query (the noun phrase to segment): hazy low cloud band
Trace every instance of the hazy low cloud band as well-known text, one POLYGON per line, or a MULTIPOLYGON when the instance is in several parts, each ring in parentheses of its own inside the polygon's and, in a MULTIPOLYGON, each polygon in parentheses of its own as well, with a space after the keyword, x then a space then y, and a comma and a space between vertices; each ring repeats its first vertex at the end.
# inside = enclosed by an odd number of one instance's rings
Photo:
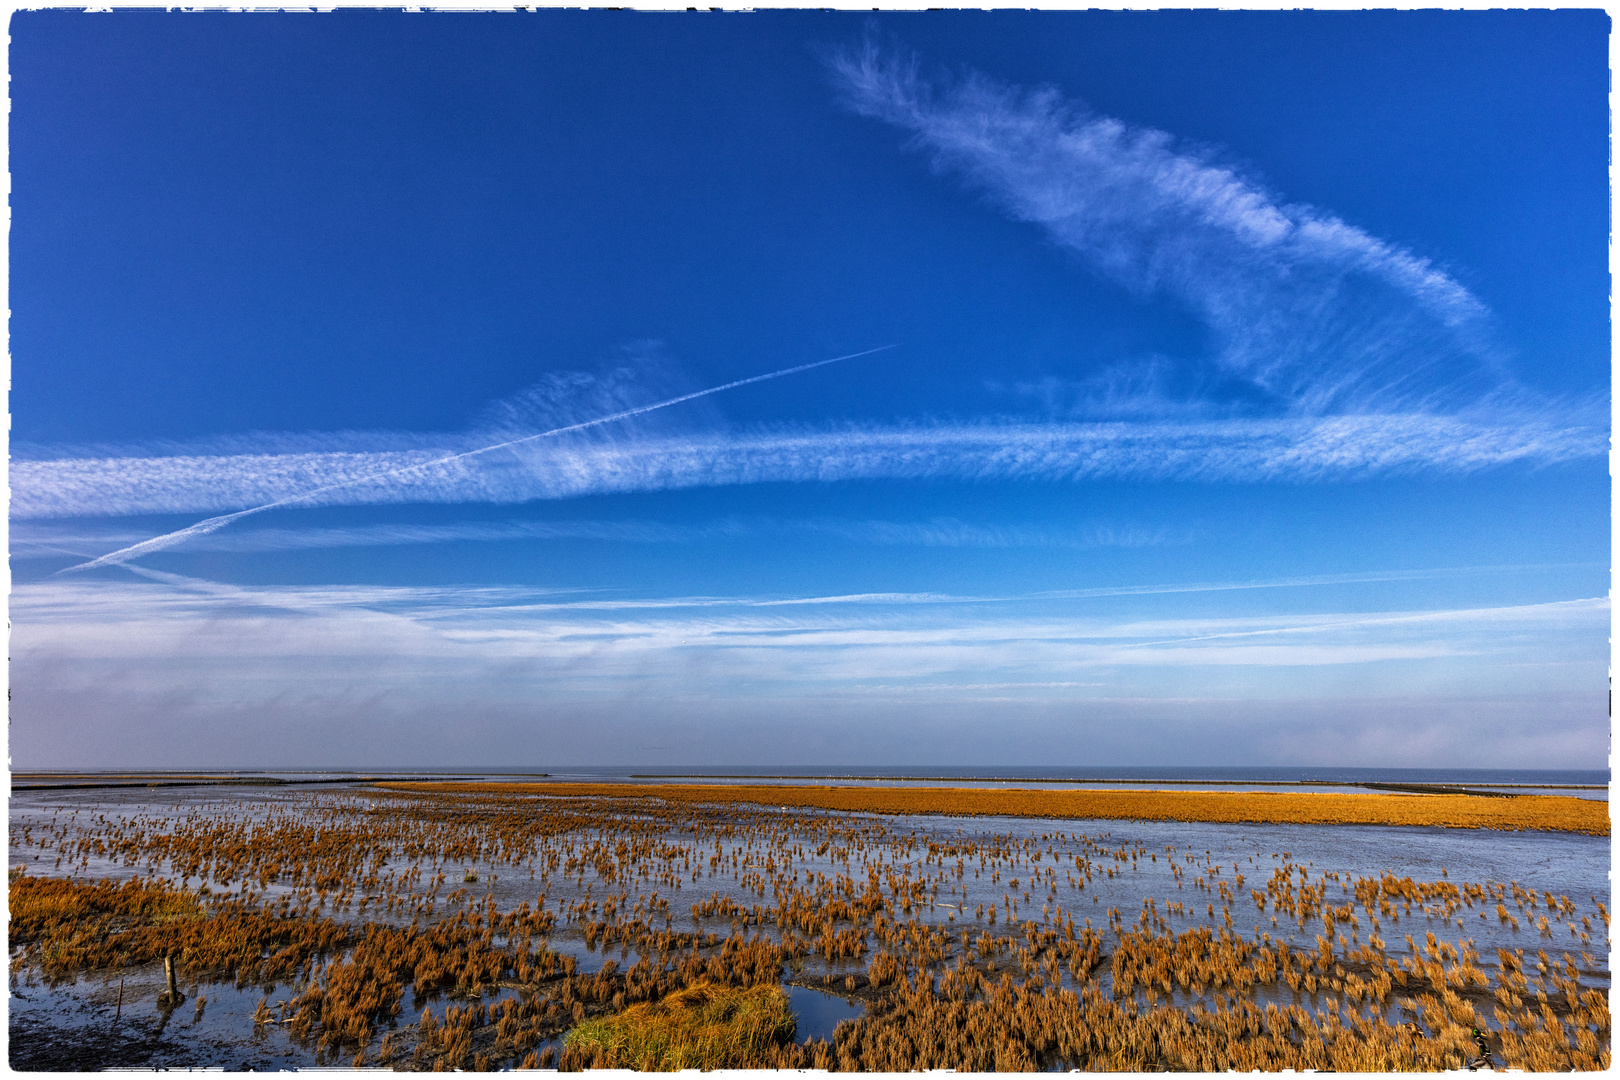
POLYGON ((922 746, 1010 762, 1060 744, 1103 755, 1205 755, 1211 760, 1318 760, 1328 746, 1338 762, 1490 763, 1508 747, 1515 761, 1553 766, 1602 758, 1608 740, 1603 705, 1607 599, 1440 611, 1374 611, 1191 618, 1078 608, 1069 600, 972 605, 917 596, 599 601, 506 588, 232 587, 150 573, 155 582, 65 581, 19 586, 13 598, 15 680, 26 716, 53 718, 16 725, 13 752, 32 765, 134 759, 169 740, 210 761, 286 760, 288 745, 318 744, 348 760, 417 760, 443 742, 446 716, 481 754, 494 744, 543 746, 553 760, 601 760, 669 734, 697 760, 760 761, 784 748, 819 762, 855 746, 909 762, 922 746))

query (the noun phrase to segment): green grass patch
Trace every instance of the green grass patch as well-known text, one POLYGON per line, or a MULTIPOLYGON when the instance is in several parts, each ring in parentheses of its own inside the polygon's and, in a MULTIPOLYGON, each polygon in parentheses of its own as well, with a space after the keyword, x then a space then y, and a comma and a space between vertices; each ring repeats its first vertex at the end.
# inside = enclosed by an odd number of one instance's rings
POLYGON ((715 986, 704 981, 672 994, 658 1001, 635 1005, 616 1015, 580 1024, 566 1034, 565 1057, 583 1067, 665 1071, 687 1069, 770 1068, 777 1048, 793 1040, 797 1024, 786 994, 776 985, 758 985, 745 989, 715 986))

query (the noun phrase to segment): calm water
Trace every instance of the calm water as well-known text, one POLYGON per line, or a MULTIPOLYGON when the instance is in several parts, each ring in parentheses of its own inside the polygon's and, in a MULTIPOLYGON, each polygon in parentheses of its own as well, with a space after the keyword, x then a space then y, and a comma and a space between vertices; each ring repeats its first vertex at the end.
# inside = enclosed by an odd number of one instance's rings
POLYGON ((993 766, 949 768, 929 766, 885 765, 862 767, 814 765, 791 767, 761 765, 720 768, 710 767, 563 766, 529 769, 490 767, 460 769, 316 770, 289 769, 231 773, 102 771, 17 773, 12 780, 15 790, 39 785, 181 783, 227 778, 284 782, 302 787, 341 787, 360 778, 515 781, 540 778, 561 782, 620 783, 674 782, 733 783, 901 784, 915 786, 945 786, 1124 789, 1150 787, 1210 787, 1227 790, 1354 791, 1367 784, 1446 785, 1521 794, 1553 794, 1608 800, 1609 770, 1393 768, 1294 766, 993 766))

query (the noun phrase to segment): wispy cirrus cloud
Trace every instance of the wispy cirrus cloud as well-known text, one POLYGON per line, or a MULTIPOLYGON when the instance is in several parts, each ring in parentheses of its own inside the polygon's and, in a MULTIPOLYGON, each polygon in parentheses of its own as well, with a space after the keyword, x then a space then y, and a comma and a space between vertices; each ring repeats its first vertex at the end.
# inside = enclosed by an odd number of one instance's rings
MULTIPOLYGON (((1190 533, 1107 524, 1065 530, 1021 524, 975 524, 948 518, 914 521, 730 518, 705 524, 683 525, 645 521, 472 521, 438 525, 384 524, 326 528, 259 528, 214 532, 188 541, 187 550, 247 553, 341 548, 535 540, 588 540, 638 544, 677 544, 796 536, 829 537, 874 545, 954 548, 1142 548, 1187 543, 1190 533)), ((25 520, 13 524, 10 540, 12 558, 56 558, 66 554, 86 559, 104 550, 142 541, 147 534, 119 526, 25 520)))
MULTIPOLYGON (((737 388, 785 377, 894 348, 887 345, 746 377, 650 402, 633 405, 604 414, 600 403, 584 418, 557 425, 555 418, 541 430, 510 431, 491 442, 488 435, 476 446, 445 452, 428 459, 385 465, 374 473, 341 477, 314 488, 309 488, 189 525, 181 529, 144 540, 68 569, 78 571, 105 565, 118 565, 213 533, 241 519, 282 508, 313 505, 312 500, 358 486, 393 483, 443 468, 454 469, 504 451, 522 455, 540 440, 590 433, 599 427, 637 421, 651 413, 737 388)), ((586 382, 585 389, 596 387, 612 390, 612 384, 599 379, 586 382)), ((540 388, 543 399, 557 396, 542 382, 540 388)), ((584 399, 575 386, 576 403, 584 399)))
MULTIPOLYGON (((926 78, 915 60, 870 43, 832 57, 829 68, 848 107, 905 131, 940 171, 957 176, 1015 220, 1030 222, 1094 272, 1138 294, 1167 294, 1190 310, 1209 330, 1212 346, 1206 357, 1180 359, 1205 365, 1193 383, 1233 379, 1247 386, 1249 410, 1299 416, 1457 411, 1525 405, 1528 395, 1515 385, 1490 337, 1487 307, 1456 279, 1428 260, 1352 225, 1326 210, 1284 200, 1208 151, 1183 145, 1168 133, 1092 112, 1051 88, 1024 91, 973 73, 959 78, 926 78)), ((1120 412, 1126 398, 1153 399, 1165 407, 1162 374, 1143 383, 1141 374, 1113 368, 1069 389, 1084 407, 1120 412)), ((1140 358, 1138 366, 1148 371, 1165 357, 1140 358)))
POLYGON ((1538 420, 1506 425, 1461 418, 1410 414, 1184 423, 994 423, 848 427, 836 430, 785 429, 550 441, 499 454, 442 461, 455 446, 401 450, 58 458, 12 462, 12 516, 18 519, 114 516, 218 511, 302 496, 299 506, 422 503, 514 503, 597 494, 765 483, 930 478, 1025 481, 1118 479, 1297 482, 1408 473, 1461 474, 1514 463, 1537 465, 1601 456, 1607 449, 1607 432, 1597 427, 1558 427, 1538 420))
MULTIPOLYGON (((1489 333, 1489 312, 1459 281, 1425 259, 1311 206, 1284 201, 1236 169, 1157 130, 1088 112, 1052 90, 1020 91, 978 76, 930 81, 911 62, 870 47, 833 58, 831 71, 851 108, 905 130, 942 170, 958 175, 1014 218, 1033 223, 1093 271, 1135 292, 1164 294, 1182 304, 1209 328, 1210 349, 1200 356, 1119 357, 1102 368, 1001 387, 1078 420, 978 419, 692 431, 645 423, 645 414, 730 388, 835 362, 824 361, 679 394, 654 343, 642 343, 606 374, 551 373, 529 390, 489 408, 473 430, 458 437, 356 432, 323 436, 259 435, 203 443, 100 450, 26 448, 11 468, 14 520, 191 513, 223 515, 100 558, 119 562, 178 543, 236 550, 520 537, 520 527, 464 526, 459 534, 409 527, 222 538, 219 526, 270 508, 424 503, 511 504, 603 494, 762 484, 865 480, 1307 482, 1409 474, 1460 475, 1517 463, 1536 466, 1599 458, 1609 450, 1606 416, 1537 399, 1514 381, 1489 333)), ((869 542, 1021 546, 1031 541, 956 528, 868 523, 824 527, 869 542)))

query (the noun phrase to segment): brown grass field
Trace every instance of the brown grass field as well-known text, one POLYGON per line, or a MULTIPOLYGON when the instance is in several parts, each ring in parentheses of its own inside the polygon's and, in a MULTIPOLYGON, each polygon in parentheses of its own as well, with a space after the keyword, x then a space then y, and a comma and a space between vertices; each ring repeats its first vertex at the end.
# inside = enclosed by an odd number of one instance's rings
POLYGON ((1506 798, 1430 794, 987 789, 983 788, 910 788, 863 786, 531 783, 400 782, 380 786, 401 790, 472 793, 654 798, 673 803, 733 803, 871 813, 1239 823, 1414 826, 1575 832, 1603 836, 1611 834, 1607 802, 1563 796, 1522 796, 1506 798))

